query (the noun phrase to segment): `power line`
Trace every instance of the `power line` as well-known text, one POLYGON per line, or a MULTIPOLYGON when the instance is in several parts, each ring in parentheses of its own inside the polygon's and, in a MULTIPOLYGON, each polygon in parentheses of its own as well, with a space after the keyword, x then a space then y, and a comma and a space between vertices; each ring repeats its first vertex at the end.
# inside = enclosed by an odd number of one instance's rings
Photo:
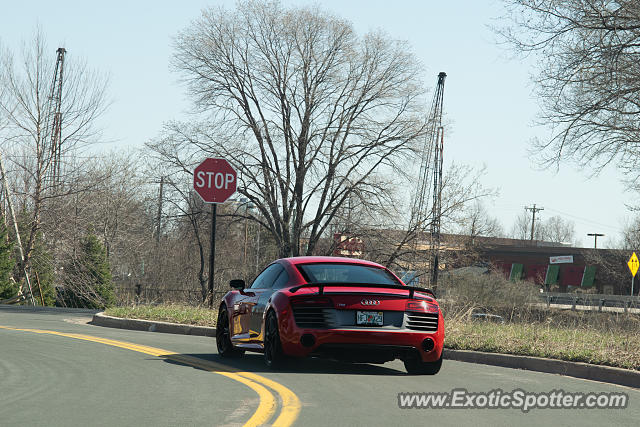
POLYGON ((547 208, 551 211, 565 216, 567 216, 583 222, 588 223, 612 230, 614 230, 617 232, 622 233, 625 231, 617 227, 595 221, 572 214, 571 214, 551 208, 547 208))
MULTIPOLYGON (((607 229, 617 233, 624 233, 624 230, 622 228, 589 219, 552 208, 546 208, 548 211, 568 217, 574 220, 578 223, 586 225, 592 225, 607 229)), ((519 208, 515 205, 510 204, 506 203, 499 203, 499 202, 492 205, 495 209, 502 212, 507 211, 516 211, 521 208, 519 208)))

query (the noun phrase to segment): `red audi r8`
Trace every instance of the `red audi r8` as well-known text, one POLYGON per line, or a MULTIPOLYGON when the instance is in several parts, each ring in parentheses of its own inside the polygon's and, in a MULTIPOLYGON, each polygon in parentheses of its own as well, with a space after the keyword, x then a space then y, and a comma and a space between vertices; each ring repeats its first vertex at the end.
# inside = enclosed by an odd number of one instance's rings
POLYGON ((232 280, 230 284, 233 289, 225 295, 219 309, 216 336, 218 353, 224 357, 240 356, 245 350, 262 352, 267 365, 272 368, 281 366, 286 356, 317 356, 362 363, 384 363, 398 358, 402 360, 409 374, 436 374, 441 368, 444 336, 443 316, 431 290, 407 286, 393 272, 378 264, 363 260, 334 257, 297 257, 275 260, 259 274, 248 289, 243 280, 232 280))

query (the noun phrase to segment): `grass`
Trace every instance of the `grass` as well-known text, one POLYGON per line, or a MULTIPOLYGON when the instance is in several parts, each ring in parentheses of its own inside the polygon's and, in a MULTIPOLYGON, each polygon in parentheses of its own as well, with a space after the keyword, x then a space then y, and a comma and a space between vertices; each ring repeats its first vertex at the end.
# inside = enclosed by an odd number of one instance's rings
POLYGON ((499 275, 446 276, 442 283, 447 295, 440 301, 445 315, 445 347, 455 349, 491 352, 540 357, 640 370, 640 315, 591 311, 575 311, 544 307, 533 303, 539 303, 537 286, 527 282, 509 282, 499 275), (496 323, 472 320, 471 313, 486 313, 502 316, 506 323, 496 323))
POLYGON ((149 306, 145 305, 114 307, 108 308, 104 311, 106 315, 117 317, 170 322, 175 323, 215 327, 217 318, 217 310, 211 310, 205 307, 197 307, 173 304, 167 305, 157 305, 149 306))
MULTIPOLYGON (((500 304, 490 301, 483 301, 482 308, 466 300, 455 302, 443 301, 443 310, 445 314, 445 347, 452 349, 469 350, 541 357, 640 370, 640 316, 614 313, 580 312, 568 310, 532 308, 518 300, 509 301, 501 297, 500 304), (471 320, 470 313, 479 310, 503 316, 507 323, 496 323, 471 320), (505 306, 505 301, 512 304, 505 306)), ((216 323, 217 312, 204 307, 176 305, 132 306, 109 308, 105 314, 117 317, 154 320, 213 327, 216 323)), ((477 302, 480 298, 469 298, 477 302)))
POLYGON ((628 331, 604 330, 596 330, 589 327, 570 328, 543 323, 507 323, 503 324, 486 322, 470 321, 463 319, 451 319, 445 321, 446 330, 445 347, 453 349, 492 352, 540 357, 618 367, 622 368, 640 370, 640 336, 637 329, 628 331))

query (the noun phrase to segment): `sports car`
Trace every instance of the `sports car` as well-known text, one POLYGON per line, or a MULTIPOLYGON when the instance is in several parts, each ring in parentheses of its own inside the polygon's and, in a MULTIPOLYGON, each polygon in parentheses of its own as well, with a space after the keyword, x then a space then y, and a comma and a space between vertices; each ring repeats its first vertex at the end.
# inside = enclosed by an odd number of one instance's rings
POLYGON ((282 367, 287 357, 323 357, 361 363, 382 363, 401 358, 409 374, 436 374, 441 368, 444 336, 443 316, 433 293, 427 289, 407 286, 393 273, 381 265, 365 260, 336 257, 295 257, 276 260, 264 269, 247 288, 244 280, 235 279, 230 282, 231 290, 224 297, 219 307, 216 335, 218 353, 223 357, 237 357, 247 351, 262 352, 268 368, 282 367))

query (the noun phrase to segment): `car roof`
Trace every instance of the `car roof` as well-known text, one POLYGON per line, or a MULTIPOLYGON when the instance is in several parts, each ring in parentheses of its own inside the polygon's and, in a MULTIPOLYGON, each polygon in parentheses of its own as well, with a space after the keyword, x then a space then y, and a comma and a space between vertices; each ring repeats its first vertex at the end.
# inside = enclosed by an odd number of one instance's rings
POLYGON ((284 258, 280 260, 287 262, 292 265, 297 265, 315 263, 331 263, 354 264, 358 264, 381 268, 385 268, 381 265, 371 261, 354 258, 341 257, 323 256, 301 256, 295 257, 284 258))

